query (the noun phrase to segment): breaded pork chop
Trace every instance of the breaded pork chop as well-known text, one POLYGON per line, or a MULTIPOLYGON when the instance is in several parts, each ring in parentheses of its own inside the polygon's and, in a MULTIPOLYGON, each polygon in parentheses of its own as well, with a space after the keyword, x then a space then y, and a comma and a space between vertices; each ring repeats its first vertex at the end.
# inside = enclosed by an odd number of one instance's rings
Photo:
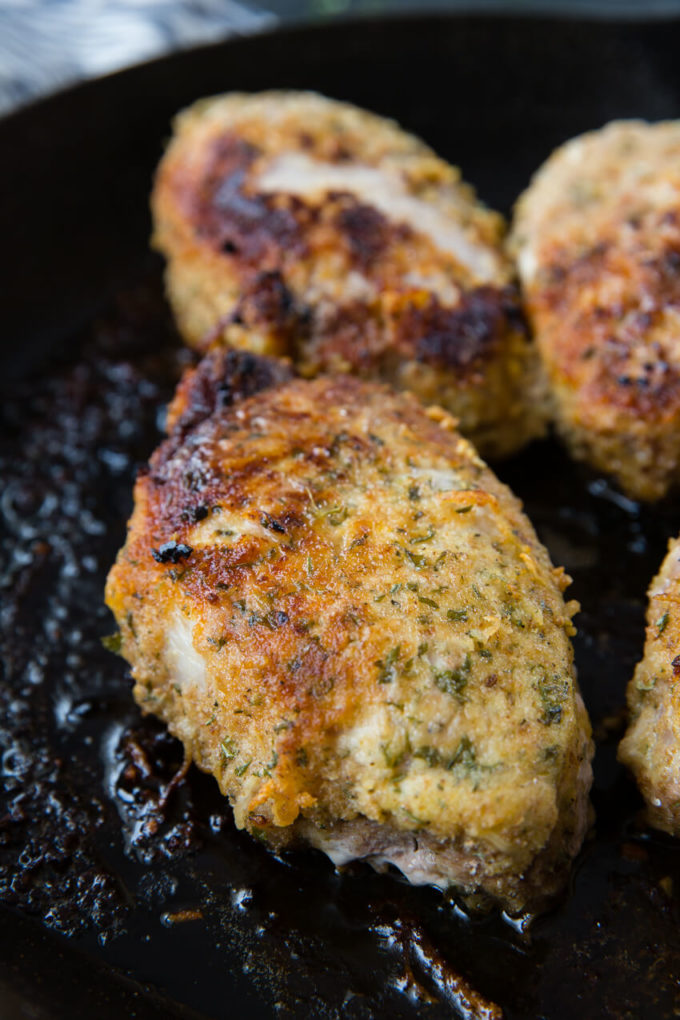
POLYGON ((576 456, 613 475, 627 494, 637 499, 656 500, 680 479, 680 122, 651 124, 626 120, 574 139, 559 149, 544 164, 517 205, 512 238, 530 317, 552 390, 558 427, 576 456))
POLYGON ((412 882, 458 886, 466 895, 486 894, 512 910, 539 903, 560 887, 586 827, 591 751, 589 723, 576 685, 570 639, 575 604, 563 603, 564 573, 554 569, 517 501, 483 464, 443 410, 424 411, 412 397, 350 376, 297 380, 275 361, 236 351, 214 350, 182 382, 170 414, 171 432, 138 480, 128 538, 108 578, 107 599, 122 632, 122 653, 132 665, 138 704, 163 718, 197 764, 214 775, 233 806, 236 823, 278 848, 302 839, 323 850, 338 864, 357 858, 396 865, 412 882))
POLYGON ((650 585, 645 649, 628 689, 628 702, 631 719, 628 730, 619 747, 619 758, 634 774, 646 802, 649 821, 655 827, 680 836, 680 538, 669 543, 669 550, 658 574, 650 585))
POLYGON ((502 217, 482 207, 456 171, 418 140, 383 118, 312 93, 269 92, 255 95, 232 94, 200 101, 176 118, 174 136, 159 167, 152 199, 155 245, 167 258, 167 290, 182 333, 191 344, 203 350, 217 339, 258 353, 290 355, 303 375, 346 372, 411 390, 425 403, 437 402, 459 417, 462 429, 486 455, 505 455, 545 431, 545 409, 534 345, 529 341, 512 281, 512 266, 502 247, 502 217))

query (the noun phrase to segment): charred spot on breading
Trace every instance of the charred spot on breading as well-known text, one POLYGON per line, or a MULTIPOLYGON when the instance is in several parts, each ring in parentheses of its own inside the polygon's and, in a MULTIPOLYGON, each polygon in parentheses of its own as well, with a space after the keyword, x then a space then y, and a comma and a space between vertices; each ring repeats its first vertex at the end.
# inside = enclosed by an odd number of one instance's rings
POLYGON ((171 563, 176 564, 190 556, 193 551, 191 547, 183 543, 179 543, 174 540, 170 540, 161 544, 159 548, 152 548, 151 553, 155 561, 159 563, 171 563))
POLYGON ((256 356, 246 351, 216 348, 203 357, 196 368, 186 373, 168 410, 167 423, 168 431, 184 433, 215 413, 260 391, 287 381, 294 375, 291 367, 285 362, 275 359, 256 356))
POLYGON ((536 352, 521 321, 518 297, 510 288, 513 268, 503 249, 503 219, 478 203, 457 172, 419 141, 380 117, 310 93, 269 93, 249 96, 234 94, 202 101, 178 117, 175 135, 158 170, 153 196, 154 243, 167 256, 167 288, 181 331, 190 343, 204 351, 216 343, 252 349, 255 353, 292 357, 301 374, 348 373, 409 389, 424 403, 439 402, 460 421, 462 429, 490 456, 504 456, 545 431, 545 394, 536 352))
POLYGON ((412 397, 345 375, 305 380, 265 359, 218 349, 181 382, 169 435, 138 479, 128 538, 108 581, 107 598, 121 629, 122 652, 132 665, 139 705, 163 718, 197 764, 214 775, 233 806, 237 823, 277 849, 303 840, 326 851, 337 864, 355 857, 397 865, 413 882, 455 886, 475 898, 481 893, 512 910, 544 903, 561 886, 586 829, 591 750, 587 718, 575 682, 571 644, 573 604, 563 603, 564 573, 554 570, 514 496, 491 474, 442 409, 423 410, 412 397), (200 413, 182 418, 182 409, 198 404, 200 413), (225 401, 213 395, 220 384, 231 394, 225 401))
POLYGON ((282 349, 288 351, 296 340, 300 340, 306 334, 306 309, 298 308, 291 292, 285 284, 282 274, 277 270, 258 272, 251 281, 245 282, 238 302, 230 318, 220 323, 213 335, 218 339, 224 327, 230 321, 247 329, 261 325, 269 329, 279 337, 282 349))
POLYGON ((456 309, 444 308, 433 300, 423 309, 410 309, 401 325, 402 343, 407 344, 413 337, 418 359, 431 365, 464 369, 476 362, 483 362, 502 341, 509 329, 525 330, 523 321, 516 304, 516 293, 510 288, 479 287, 465 293, 456 309))
POLYGON ((433 296, 417 305, 405 301, 403 311, 395 316, 394 333, 388 342, 380 325, 381 306, 372 307, 360 302, 338 305, 323 323, 316 322, 310 331, 315 338, 314 347, 304 338, 298 346, 306 351, 306 358, 300 362, 305 375, 315 374, 320 365, 342 366, 347 363, 355 367, 356 374, 366 376, 377 374, 394 382, 400 364, 409 359, 446 371, 453 370, 461 384, 484 369, 490 360, 495 358, 510 330, 526 337, 526 326, 517 305, 517 296, 513 288, 479 287, 464 294, 456 308, 447 307, 433 296))
POLYGON ((327 196, 329 202, 337 205, 339 210, 333 215, 341 237, 346 243, 352 264, 365 271, 370 271, 373 264, 383 254, 390 244, 390 234, 393 230, 398 239, 408 238, 411 232, 407 226, 392 226, 384 215, 370 205, 358 201, 351 195, 340 194, 336 196, 331 193, 327 196))
POLYGON ((208 154, 199 181, 191 179, 180 183, 178 194, 194 224, 194 229, 198 237, 207 240, 219 253, 237 256, 250 267, 255 266, 271 251, 297 250, 301 243, 301 236, 294 210, 274 206, 271 198, 247 190, 248 171, 259 155, 259 150, 236 135, 228 134, 216 139, 208 154))

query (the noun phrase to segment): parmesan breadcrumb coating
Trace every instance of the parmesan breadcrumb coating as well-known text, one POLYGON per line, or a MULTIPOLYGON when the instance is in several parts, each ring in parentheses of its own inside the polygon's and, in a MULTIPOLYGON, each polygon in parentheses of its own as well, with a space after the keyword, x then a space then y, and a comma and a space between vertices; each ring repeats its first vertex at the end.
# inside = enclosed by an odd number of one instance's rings
POLYGON ((138 480, 128 538, 108 578, 107 599, 122 632, 122 653, 132 666, 136 698, 143 710, 162 717, 201 769, 213 774, 233 806, 236 823, 276 848, 306 840, 340 864, 357 857, 398 867, 412 882, 457 887, 465 896, 491 898, 512 911, 541 905, 561 887, 587 827, 592 748, 588 721, 575 679, 571 644, 573 604, 562 601, 567 577, 553 566, 513 494, 493 476, 442 409, 425 410, 410 396, 348 376, 300 380, 282 363, 236 351, 214 350, 183 380, 169 415, 170 433, 138 480))
POLYGON ((680 610, 680 538, 669 543, 669 550, 658 574, 650 586, 645 649, 628 689, 628 704, 631 718, 628 730, 619 747, 619 758, 633 772, 646 802, 649 821, 655 827, 675 835, 680 835, 680 610))
POLYGON ((456 170, 389 120, 309 92, 268 92, 254 95, 230 94, 200 101, 176 118, 174 135, 159 166, 153 194, 154 244, 167 258, 167 291, 181 331, 189 343, 205 351, 215 340, 258 353, 290 356, 302 374, 350 373, 413 391, 423 403, 440 403, 460 420, 461 429, 486 456, 506 456, 545 431, 545 401, 538 359, 527 334, 513 280, 512 262, 502 250, 503 218, 479 204, 456 170))
POLYGON ((680 474, 680 121, 653 124, 624 120, 567 142, 547 160, 517 204, 512 241, 525 294, 527 308, 551 388, 557 425, 573 454, 614 477, 629 497, 656 501, 677 485, 680 474))

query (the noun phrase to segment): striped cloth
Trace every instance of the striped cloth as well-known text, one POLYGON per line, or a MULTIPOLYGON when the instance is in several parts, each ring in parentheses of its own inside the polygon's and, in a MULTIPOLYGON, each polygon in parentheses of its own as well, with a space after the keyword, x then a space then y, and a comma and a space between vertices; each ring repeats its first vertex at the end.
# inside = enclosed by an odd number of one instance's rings
POLYGON ((270 13, 252 8, 236 0, 0 0, 0 113, 8 111, 34 98, 81 79, 100 75, 172 50, 264 28, 276 23, 276 17, 270 13))

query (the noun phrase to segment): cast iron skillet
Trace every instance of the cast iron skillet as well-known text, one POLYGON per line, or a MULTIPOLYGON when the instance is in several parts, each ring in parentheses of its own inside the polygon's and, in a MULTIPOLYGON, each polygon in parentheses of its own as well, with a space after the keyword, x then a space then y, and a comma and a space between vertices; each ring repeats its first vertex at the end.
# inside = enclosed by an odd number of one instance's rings
POLYGON ((462 168, 488 202, 507 211, 535 168, 565 138, 620 116, 673 117, 680 113, 680 23, 609 23, 493 17, 420 17, 299 29, 229 42, 160 60, 58 95, 0 122, 2 285, 2 504, 5 532, 1 578, 4 676, 0 697, 3 783, 0 834, 0 1016, 398 1017, 647 1017, 673 1015, 678 1006, 680 844, 645 829, 639 796, 615 759, 626 682, 642 647, 644 592, 679 521, 677 502, 642 511, 545 441, 498 470, 520 495, 550 551, 575 577, 572 594, 583 602, 576 645, 581 683, 598 739, 593 799, 598 823, 573 872, 570 889, 552 913, 535 921, 470 917, 434 889, 416 889, 360 866, 339 876, 319 854, 292 854, 278 861, 235 828, 213 782, 194 770, 182 777, 180 747, 134 708, 124 664, 99 645, 112 623, 101 603, 104 574, 124 536, 133 471, 158 441, 158 419, 182 360, 162 298, 158 263, 147 253, 149 182, 174 110, 202 95, 233 88, 310 87, 397 118, 462 168))

